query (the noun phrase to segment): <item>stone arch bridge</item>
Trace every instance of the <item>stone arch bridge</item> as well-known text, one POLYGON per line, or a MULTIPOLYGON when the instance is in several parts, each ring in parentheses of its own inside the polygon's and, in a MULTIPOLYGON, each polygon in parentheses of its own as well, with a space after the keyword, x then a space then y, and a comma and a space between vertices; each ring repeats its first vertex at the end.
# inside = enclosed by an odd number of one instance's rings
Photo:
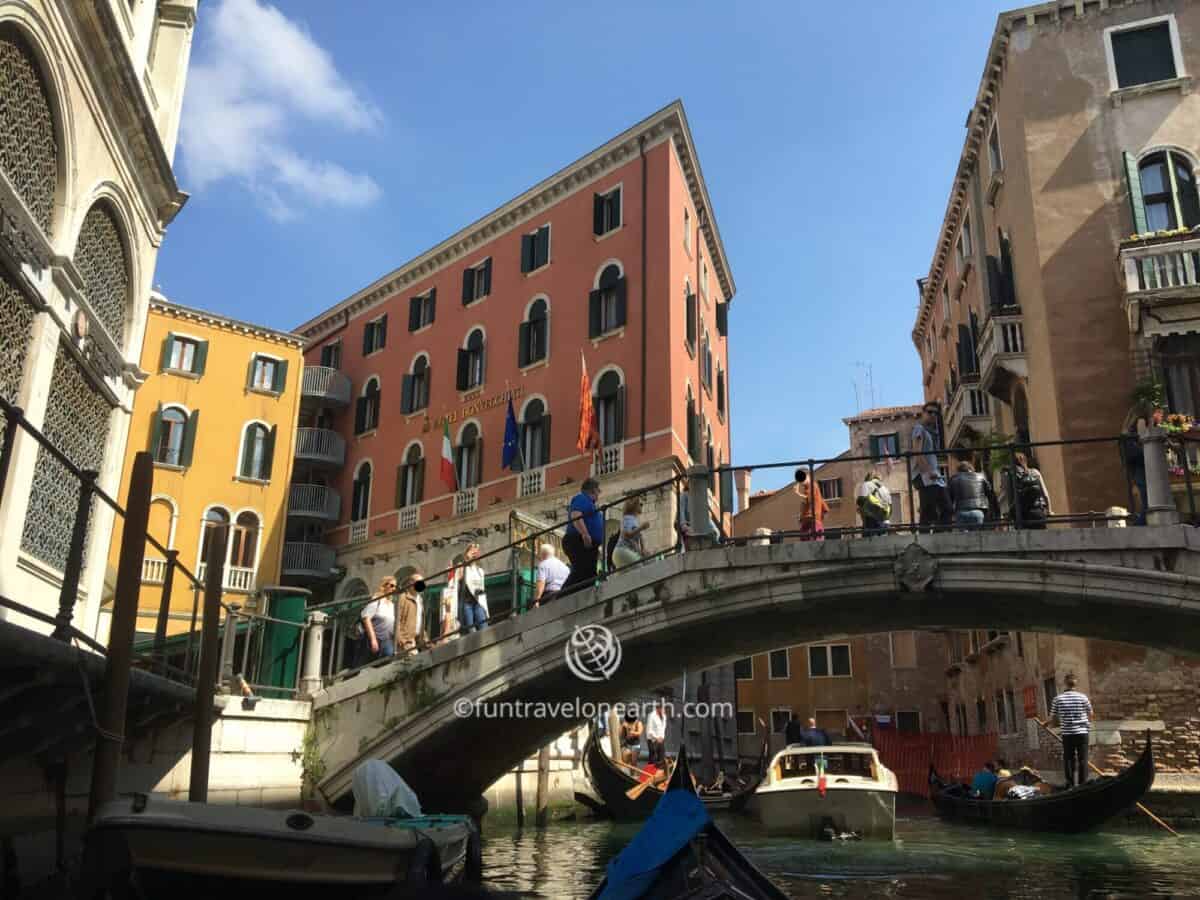
POLYGON ((600 585, 410 659, 361 670, 316 692, 309 750, 311 776, 327 802, 345 807, 355 766, 366 757, 389 760, 432 809, 466 809, 496 779, 551 738, 578 722, 578 716, 535 719, 462 717, 454 710, 481 701, 620 701, 638 689, 668 682, 686 668, 697 670, 789 644, 888 630, 993 628, 1061 633, 1138 643, 1177 653, 1200 655, 1200 530, 1177 526, 962 533, 704 549, 648 563, 615 574, 600 585), (572 675, 565 662, 564 646, 576 625, 603 623, 621 640, 623 662, 610 680, 589 684, 572 675))

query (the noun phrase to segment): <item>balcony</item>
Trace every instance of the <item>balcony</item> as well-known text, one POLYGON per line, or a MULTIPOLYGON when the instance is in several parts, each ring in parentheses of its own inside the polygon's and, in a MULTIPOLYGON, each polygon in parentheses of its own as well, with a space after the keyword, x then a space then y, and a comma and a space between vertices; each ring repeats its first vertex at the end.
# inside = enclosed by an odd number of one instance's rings
POLYGON ((350 404, 351 384, 349 378, 337 369, 321 366, 304 366, 301 385, 301 402, 303 407, 309 409, 325 407, 342 408, 350 404))
POLYGON ((341 467, 345 460, 345 443, 341 435, 332 430, 319 428, 298 428, 295 457, 297 462, 306 462, 318 465, 341 467))
POLYGON ((596 477, 613 474, 622 470, 624 462, 623 457, 624 443, 617 443, 604 446, 596 454, 592 467, 592 475, 596 477))
POLYGON ((142 576, 141 580, 143 584, 155 584, 160 585, 164 583, 167 564, 166 559, 147 556, 144 558, 142 576))
POLYGON ((970 375, 958 385, 951 398, 945 413, 946 445, 952 448, 961 439, 969 435, 983 435, 990 432, 992 424, 988 394, 980 388, 977 376, 970 375))
POLYGON ((368 539, 369 533, 369 520, 365 519, 351 521, 349 532, 349 542, 352 544, 363 543, 368 539))
POLYGON ((478 487, 457 491, 454 496, 454 516, 463 516, 476 512, 478 505, 478 487))
POLYGON ((979 386, 994 396, 1006 400, 1011 396, 1011 389, 1017 378, 1028 378, 1028 367, 1025 353, 1022 316, 1018 307, 1006 307, 992 312, 982 330, 979 347, 981 377, 979 386))
POLYGON ((1130 240, 1122 243, 1119 250, 1119 259, 1124 285, 1124 305, 1130 332, 1150 337, 1200 330, 1200 234, 1186 230, 1180 234, 1154 238, 1130 240))
MULTIPOLYGON (((254 568, 234 566, 226 566, 223 571, 223 590, 232 593, 253 593, 255 585, 256 572, 254 568)), ((202 562, 197 567, 197 579, 202 583, 206 583, 207 564, 202 562)))
POLYGON ((400 531, 407 531, 414 530, 419 526, 420 518, 420 505, 411 505, 413 506, 404 507, 399 510, 398 515, 397 529, 400 531))
POLYGON ((282 575, 295 581, 313 581, 326 580, 332 578, 336 559, 334 548, 324 544, 304 542, 287 542, 284 546, 282 565, 282 575))
POLYGON ((340 512, 340 496, 335 490, 321 485, 293 484, 289 490, 289 498, 288 515, 298 518, 334 522, 338 519, 340 512))
POLYGON ((545 489, 545 467, 538 468, 523 472, 519 475, 518 488, 518 497, 522 498, 542 493, 545 489))

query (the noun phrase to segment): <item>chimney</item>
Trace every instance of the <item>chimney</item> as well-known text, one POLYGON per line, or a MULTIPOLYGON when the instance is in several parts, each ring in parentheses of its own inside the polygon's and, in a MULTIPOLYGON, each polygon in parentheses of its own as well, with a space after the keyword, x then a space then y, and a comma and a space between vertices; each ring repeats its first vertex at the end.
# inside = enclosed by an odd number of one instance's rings
POLYGON ((734 481, 737 500, 738 511, 741 512, 749 509, 750 503, 749 497, 750 493, 751 472, 747 469, 740 469, 734 472, 734 481))

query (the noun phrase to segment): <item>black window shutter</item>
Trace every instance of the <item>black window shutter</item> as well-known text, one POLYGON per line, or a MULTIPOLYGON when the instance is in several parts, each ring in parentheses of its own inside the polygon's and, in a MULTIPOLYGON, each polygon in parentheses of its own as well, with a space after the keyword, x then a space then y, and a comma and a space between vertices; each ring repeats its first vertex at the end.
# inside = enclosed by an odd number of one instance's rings
POLYGON ((604 226, 605 210, 605 197, 599 194, 594 194, 594 217, 593 228, 594 234, 598 236, 603 234, 605 230, 604 226))
POLYGON ((150 451, 155 461, 162 461, 158 459, 159 446, 161 441, 162 425, 162 404, 159 403, 156 410, 151 419, 149 452, 150 451))
POLYGON ((413 394, 413 376, 410 374, 405 374, 402 378, 401 407, 402 414, 408 414, 414 411, 416 404, 413 394))
POLYGON ((869 438, 869 455, 873 460, 877 460, 881 458, 879 440, 879 436, 875 435, 871 435, 869 438))
POLYGON ((728 328, 728 304, 725 302, 719 302, 716 306, 716 319, 717 329, 720 336, 727 336, 728 328))
MULTIPOLYGON (((550 461, 550 446, 551 424, 551 415, 547 413, 543 415, 541 422, 542 434, 542 451, 540 465, 547 465, 550 461)), ((538 461, 530 461, 530 465, 539 465, 538 461)))
POLYGON ((958 325, 959 369, 964 378, 969 374, 977 373, 977 363, 975 359, 972 337, 969 326, 962 324, 958 325))
POLYGON ((686 338, 688 345, 694 349, 696 345, 697 337, 697 299, 695 293, 689 293, 686 297, 686 338))
POLYGON ((241 465, 239 473, 241 477, 256 477, 256 473, 252 470, 253 459, 252 461, 254 438, 257 432, 257 426, 251 426, 245 429, 243 436, 243 445, 241 449, 241 465))
POLYGON ((406 470, 408 466, 402 463, 397 469, 394 499, 394 505, 397 509, 405 507, 404 487, 406 470))
POLYGON ((378 324, 379 333, 378 338, 378 347, 382 348, 386 345, 387 323, 387 316, 386 314, 379 319, 378 324))
POLYGON ((423 457, 414 464, 413 483, 413 495, 414 503, 420 503, 423 499, 423 488, 425 465, 425 461, 423 457))
POLYGON ((427 365, 424 374, 419 397, 415 398, 416 409, 422 409, 428 407, 432 381, 432 371, 431 366, 427 365))
POLYGON ((723 372, 718 372, 717 379, 717 404, 718 412, 723 416, 725 412, 725 377, 723 372))
POLYGON ((461 391, 466 390, 469 383, 469 375, 470 353, 467 349, 458 349, 457 361, 456 388, 461 391))
POLYGON ((374 329, 374 323, 369 322, 365 324, 363 332, 362 351, 364 356, 372 351, 372 333, 374 329))
POLYGON ((486 380, 487 352, 486 341, 480 350, 479 383, 481 386, 486 380))
POLYGON ((614 328, 626 325, 626 287, 627 281, 624 277, 618 280, 614 289, 616 293, 616 320, 613 324, 614 328))
POLYGON ((613 229, 620 227, 622 220, 622 211, 621 207, 622 201, 622 191, 618 188, 610 194, 611 218, 611 224, 613 229))
POLYGON ((687 413, 687 448, 689 456, 694 460, 697 458, 698 432, 698 425, 694 402, 688 404, 687 413))
POLYGON ((429 324, 431 324, 435 321, 436 315, 436 304, 437 294, 436 287, 430 289, 428 297, 429 297, 429 324))
POLYGON ((169 333, 163 343, 162 350, 162 354, 160 364, 160 369, 165 371, 169 366, 175 338, 174 333, 169 333))
POLYGON ((522 235, 521 242, 521 270, 524 274, 530 271, 534 268, 534 235, 530 234, 522 235))
POLYGON ((488 256, 483 265, 483 291, 482 296, 490 295, 491 291, 492 258, 488 256))
POLYGON ((368 404, 368 430, 375 430, 378 426, 380 413, 382 405, 382 393, 379 389, 368 404))
POLYGON ((532 323, 527 321, 519 324, 518 349, 518 364, 520 368, 529 365, 532 360, 530 350, 530 341, 532 330, 532 323))
POLYGON ((1017 299, 1015 293, 1015 276, 1010 241, 1002 234, 1000 238, 1000 249, 1001 253, 1000 262, 1002 273, 1002 293, 1004 306, 1017 306, 1017 299))
POLYGON ((990 254, 986 256, 987 286, 990 308, 997 308, 1004 305, 1002 282, 999 260, 990 254))
POLYGON ((472 468, 470 486, 473 487, 478 485, 482 480, 482 475, 484 460, 482 445, 482 435, 475 439, 474 450, 472 457, 472 468))
POLYGON ((422 297, 418 296, 410 299, 408 329, 410 332, 414 332, 421 327, 421 315, 422 297))
POLYGON ((538 268, 548 263, 549 259, 550 233, 550 225, 545 225, 538 229, 536 236, 535 247, 534 269, 538 268))
POLYGON ((601 335, 601 313, 600 296, 601 292, 598 290, 594 290, 589 293, 589 310, 588 314, 589 328, 589 337, 595 338, 601 335))
POLYGON ((626 406, 625 402, 626 390, 624 384, 618 388, 615 399, 616 408, 615 409, 616 433, 614 442, 623 441, 626 433, 625 422, 626 406))
POLYGON ((355 411, 354 434, 361 434, 366 431, 365 423, 366 419, 366 409, 367 397, 360 397, 356 399, 355 411))
POLYGON ((283 393, 286 386, 287 372, 288 364, 286 360, 280 360, 276 362, 273 386, 273 390, 278 393, 283 393))
POLYGON ((273 465, 273 458, 276 444, 277 432, 277 426, 272 426, 268 433, 264 449, 263 471, 262 476, 263 480, 268 480, 272 477, 273 465))
POLYGON ((468 268, 463 271, 462 290, 462 301, 464 305, 470 303, 474 299, 474 280, 475 270, 472 268, 468 268))
POLYGON ((185 431, 181 451, 181 456, 180 463, 185 468, 191 465, 198 426, 199 410, 195 410, 189 416, 185 427, 185 431))

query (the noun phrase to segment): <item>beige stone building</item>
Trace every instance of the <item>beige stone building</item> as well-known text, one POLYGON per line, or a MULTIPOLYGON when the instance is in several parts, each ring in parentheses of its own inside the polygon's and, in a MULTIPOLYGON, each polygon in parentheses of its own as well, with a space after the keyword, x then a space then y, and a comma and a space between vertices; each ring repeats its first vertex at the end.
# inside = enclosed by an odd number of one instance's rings
MULTIPOLYGON (((1200 101, 1192 89, 1192 74, 1200 68, 1200 5, 1186 0, 1102 2, 1048 2, 1001 14, 989 47, 930 269, 919 281, 920 305, 912 336, 922 361, 925 398, 942 402, 946 446, 972 446, 991 432, 1034 442, 1114 436, 1126 427, 1137 387, 1146 392, 1149 378, 1162 382, 1170 409, 1196 414, 1200 382, 1200 203, 1195 177, 1200 154, 1200 101)), ((1102 743, 1129 756, 1135 734, 1146 722, 1160 732, 1163 768, 1196 768, 1194 725, 1196 668, 1138 648, 1063 638, 975 634, 948 637, 954 729, 1019 734, 1027 751, 1047 741, 1027 719, 1045 712, 1046 695, 1062 688, 1062 676, 1076 671, 1096 705, 1102 743)), ((1085 513, 1128 504, 1129 490, 1114 443, 1035 449, 1056 513, 1085 513)), ((1092 759, 1121 756, 1099 749, 1092 759)))
MULTIPOLYGON (((113 495, 118 489, 134 394, 146 376, 139 364, 155 261, 166 229, 188 197, 177 187, 172 166, 198 0, 0 0, 0 335, 0 396, 17 405, 78 467, 98 472, 97 486, 113 495)), ((78 481, 24 432, 17 431, 0 507, 0 593, 49 614, 56 613, 79 494, 78 481)), ((79 585, 72 624, 91 634, 97 621, 113 518, 107 506, 93 502, 79 585)), ((21 617, 22 623, 47 631, 45 624, 21 617)))

